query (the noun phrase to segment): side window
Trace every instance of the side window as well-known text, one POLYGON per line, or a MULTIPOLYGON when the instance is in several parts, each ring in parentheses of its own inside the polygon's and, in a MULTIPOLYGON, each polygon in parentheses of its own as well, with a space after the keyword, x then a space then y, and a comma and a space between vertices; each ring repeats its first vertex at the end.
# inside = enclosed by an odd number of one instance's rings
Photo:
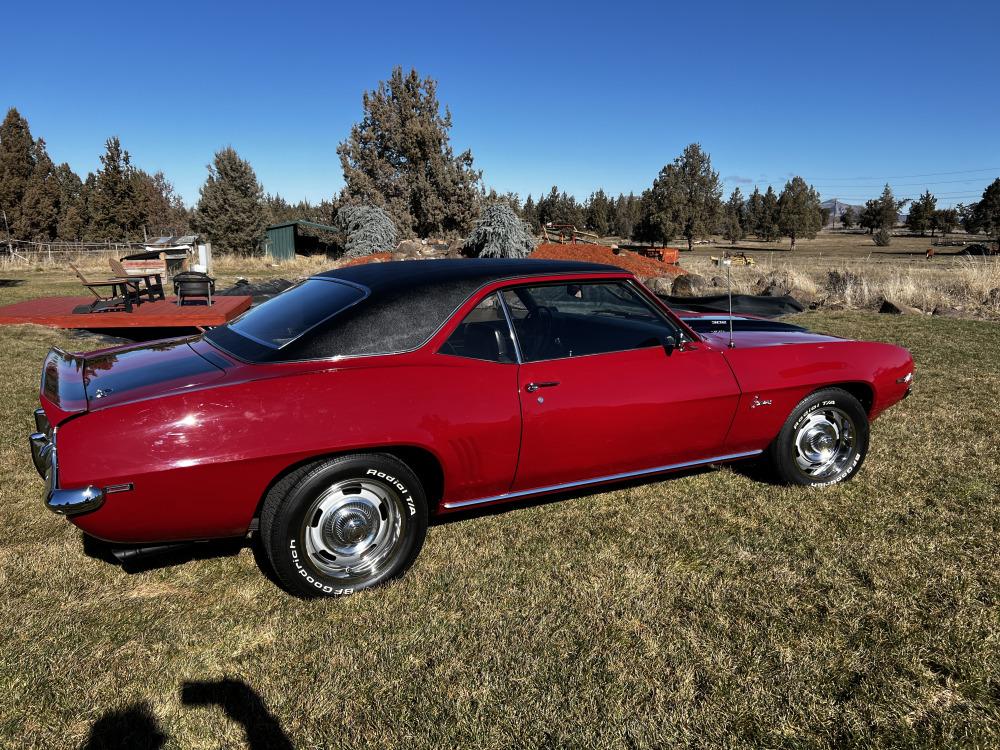
POLYGON ((524 361, 535 361, 613 352, 661 345, 665 336, 679 336, 679 330, 637 292, 626 283, 590 283, 560 284, 508 289, 503 292, 512 320, 524 361))
POLYGON ((516 361, 510 330, 500 300, 496 294, 491 294, 480 303, 467 315, 440 349, 438 353, 501 363, 512 363, 516 361))

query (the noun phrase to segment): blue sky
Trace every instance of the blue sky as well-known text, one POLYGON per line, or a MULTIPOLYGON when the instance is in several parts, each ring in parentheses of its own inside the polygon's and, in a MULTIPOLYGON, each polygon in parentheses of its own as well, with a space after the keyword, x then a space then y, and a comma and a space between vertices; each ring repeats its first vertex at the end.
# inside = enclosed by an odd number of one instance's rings
POLYGON ((1000 65, 997 60, 1000 2, 735 3, 373 3, 298 2, 187 3, 15 3, 5 8, 4 60, 0 69, 0 107, 17 106, 58 163, 65 160, 82 175, 97 168, 105 139, 116 133, 141 168, 164 171, 187 201, 194 202, 214 151, 229 143, 253 164, 265 189, 290 199, 330 197, 343 185, 336 147, 361 115, 361 96, 399 64, 439 80, 439 98, 453 113, 452 141, 457 150, 471 148, 488 187, 537 195, 555 184, 582 198, 600 186, 611 193, 641 191, 689 142, 701 142, 729 188, 784 183, 790 174, 803 174, 825 197, 860 200, 878 193, 886 180, 904 197, 929 187, 944 205, 972 200, 1000 171, 1000 65))

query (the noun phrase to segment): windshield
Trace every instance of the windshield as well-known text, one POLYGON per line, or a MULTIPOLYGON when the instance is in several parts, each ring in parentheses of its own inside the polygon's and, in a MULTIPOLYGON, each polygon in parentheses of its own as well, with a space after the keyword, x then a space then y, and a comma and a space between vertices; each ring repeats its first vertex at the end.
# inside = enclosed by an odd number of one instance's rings
MULTIPOLYGON (((309 279, 247 312, 225 328, 270 349, 279 349, 326 320, 363 299, 368 294, 363 288, 331 279, 309 279)), ((207 338, 212 339, 212 331, 207 338)))

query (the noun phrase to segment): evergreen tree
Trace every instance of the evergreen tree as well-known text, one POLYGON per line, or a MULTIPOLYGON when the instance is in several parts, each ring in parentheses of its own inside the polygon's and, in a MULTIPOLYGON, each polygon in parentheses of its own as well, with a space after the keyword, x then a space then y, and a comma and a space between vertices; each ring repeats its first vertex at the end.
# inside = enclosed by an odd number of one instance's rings
POLYGON ((756 185, 753 192, 747 200, 745 206, 746 230, 756 236, 761 237, 764 209, 764 198, 756 185))
POLYGON ((740 188, 736 187, 732 192, 725 206, 723 226, 723 235, 731 244, 735 244, 744 237, 747 223, 745 203, 740 188))
POLYGON ((122 148, 118 136, 107 139, 105 152, 100 158, 102 167, 95 175, 89 202, 90 227, 88 231, 90 238, 98 240, 127 241, 143 239, 142 228, 144 222, 143 203, 129 153, 122 148))
POLYGON ((256 251, 264 235, 267 224, 267 218, 264 205, 264 192, 251 165, 239 155, 230 145, 216 152, 213 164, 208 166, 208 177, 200 189, 200 198, 192 219, 192 229, 210 239, 214 250, 249 255, 256 251))
MULTIPOLYGON (((21 226, 21 207, 26 189, 35 167, 33 152, 35 145, 27 121, 12 107, 0 126, 0 208, 6 215, 7 223, 11 230, 16 235, 15 227, 21 226)), ((0 221, 0 231, 6 229, 0 221)))
POLYGON ((644 199, 642 233, 648 240, 666 242, 679 234, 686 239, 690 250, 696 237, 708 235, 715 228, 721 208, 722 187, 717 173, 712 168, 709 155, 702 150, 699 144, 693 143, 686 147, 683 153, 673 163, 663 167, 644 199))
POLYGON ((927 190, 920 198, 913 202, 906 220, 906 226, 910 231, 919 232, 921 236, 925 235, 927 230, 932 228, 933 217, 936 209, 936 198, 927 190))
POLYGON ((847 206, 840 218, 842 226, 846 229, 852 228, 857 222, 855 212, 852 206, 847 206))
POLYGON ((985 189, 981 199, 972 208, 969 222, 976 232, 982 232, 1000 245, 1000 178, 997 178, 985 189))
POLYGON ((87 224, 87 218, 86 207, 83 195, 83 184, 79 176, 71 169, 67 163, 63 163, 55 168, 55 174, 59 187, 59 214, 57 226, 57 238, 66 241, 78 241, 83 239, 87 224))
POLYGON ((473 252, 480 257, 513 258, 527 257, 535 247, 536 240, 530 229, 507 202, 497 202, 486 205, 475 227, 465 244, 465 248, 473 252))
POLYGON ((786 184, 778 200, 778 224, 782 234, 789 237, 791 242, 791 250, 795 249, 797 239, 801 237, 811 239, 815 237, 823 224, 818 193, 800 177, 796 176, 786 184))
POLYGON ((26 185, 17 222, 12 225, 15 236, 24 239, 43 241, 55 239, 57 233, 59 214, 60 188, 53 163, 47 153, 44 140, 40 138, 34 143, 32 156, 34 163, 33 171, 26 185))
POLYGON ((370 203, 384 207, 404 236, 466 233, 478 215, 480 173, 473 168, 473 158, 470 150, 455 156, 450 143, 451 114, 446 108, 443 116, 436 94, 437 84, 432 78, 421 79, 414 69, 404 76, 401 67, 395 67, 388 81, 384 81, 363 97, 364 119, 353 126, 349 138, 337 147, 346 180, 342 199, 370 203))
POLYGON ((779 220, 779 199, 773 188, 769 185, 766 192, 763 197, 760 229, 758 236, 762 239, 768 242, 776 241, 781 235, 779 220))
POLYGON ((530 193, 523 206, 521 213, 521 217, 534 233, 540 231, 540 225, 538 219, 536 205, 530 193))
POLYGON ((613 205, 603 190, 600 189, 590 195, 586 205, 586 227, 600 236, 606 236, 610 229, 613 209, 613 205))
POLYGON ((564 191, 560 191, 557 186, 553 186, 547 195, 539 199, 536 205, 536 211, 538 219, 540 225, 552 224, 557 225, 571 225, 579 229, 583 228, 587 222, 584 208, 578 204, 575 198, 564 191))
POLYGON ((150 236, 177 236, 185 234, 189 231, 189 214, 180 196, 176 193, 172 184, 166 178, 161 170, 151 175, 142 170, 136 169, 132 175, 136 183, 135 189, 140 203, 143 225, 150 236))
POLYGON ((640 220, 641 209, 640 200, 631 192, 629 195, 620 194, 614 204, 613 218, 611 230, 612 234, 625 238, 634 238, 637 226, 640 220))
POLYGON ((949 209, 939 209, 934 212, 931 220, 932 236, 934 236, 935 231, 940 231, 943 236, 953 231, 955 227, 959 222, 959 216, 958 211, 954 208, 949 209))

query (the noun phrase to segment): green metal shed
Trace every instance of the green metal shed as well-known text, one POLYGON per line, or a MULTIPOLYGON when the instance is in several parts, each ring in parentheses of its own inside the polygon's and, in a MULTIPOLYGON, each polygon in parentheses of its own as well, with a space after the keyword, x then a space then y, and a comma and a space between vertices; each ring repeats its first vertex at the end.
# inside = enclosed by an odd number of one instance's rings
POLYGON ((296 220, 294 221, 268 226, 266 230, 266 236, 265 251, 267 255, 279 261, 289 260, 293 259, 300 244, 298 230, 299 225, 334 233, 339 233, 335 227, 304 220, 296 220))

